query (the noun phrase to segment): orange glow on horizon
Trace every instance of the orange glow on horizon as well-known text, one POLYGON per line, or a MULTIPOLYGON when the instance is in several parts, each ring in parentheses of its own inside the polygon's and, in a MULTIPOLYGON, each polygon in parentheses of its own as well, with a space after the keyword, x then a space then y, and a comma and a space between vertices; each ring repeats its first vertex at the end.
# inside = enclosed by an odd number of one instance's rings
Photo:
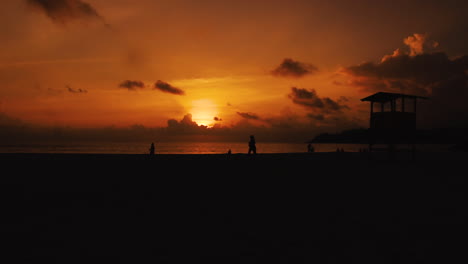
POLYGON ((208 127, 212 127, 213 126, 215 122, 214 118, 218 115, 218 111, 217 106, 212 100, 208 99, 200 99, 192 101, 192 107, 190 111, 192 115, 192 120, 198 124, 199 125, 203 125, 208 127))

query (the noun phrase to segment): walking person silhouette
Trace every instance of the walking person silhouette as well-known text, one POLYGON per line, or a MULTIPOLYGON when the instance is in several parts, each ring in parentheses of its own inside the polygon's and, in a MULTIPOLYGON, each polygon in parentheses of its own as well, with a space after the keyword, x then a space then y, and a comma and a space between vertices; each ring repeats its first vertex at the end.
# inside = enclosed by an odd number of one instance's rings
POLYGON ((155 153, 155 148, 154 143, 151 143, 151 145, 149 149, 149 153, 150 155, 154 155, 155 153))
POLYGON ((248 154, 252 154, 250 153, 256 154, 256 143, 255 138, 252 134, 250 137, 250 140, 248 144, 249 146, 248 154))

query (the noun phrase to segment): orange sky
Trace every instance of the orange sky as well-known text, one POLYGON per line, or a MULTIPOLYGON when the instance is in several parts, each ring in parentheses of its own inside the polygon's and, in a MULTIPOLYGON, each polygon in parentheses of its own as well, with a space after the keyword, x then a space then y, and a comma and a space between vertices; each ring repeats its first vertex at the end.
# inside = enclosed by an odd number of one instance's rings
POLYGON ((196 124, 210 126, 232 126, 247 121, 255 125, 270 127, 284 119, 315 127, 335 122, 335 129, 367 124, 367 105, 358 100, 373 91, 361 88, 357 81, 369 78, 343 69, 370 61, 377 63, 400 47, 409 57, 415 46, 404 40, 416 33, 425 38, 416 44, 427 45, 433 40, 440 44, 431 46, 435 51, 442 50, 451 58, 466 54, 466 40, 459 36, 466 28, 463 9, 449 1, 442 3, 431 1, 400 1, 389 3, 378 1, 242 1, 194 1, 182 0, 164 1, 142 0, 17 0, 2 2, 0 12, 0 112, 4 115, 37 125, 79 127, 125 127, 137 124, 149 127, 165 127, 169 119, 181 120, 189 112, 196 124), (329 99, 340 107, 335 109, 317 106, 317 101, 300 102, 299 94, 292 94, 292 88, 303 89, 323 102, 329 99), (126 80, 142 83, 141 88, 122 85, 126 80), (164 89, 179 89, 184 94, 177 94, 164 89), (159 79, 161 87, 154 89, 159 79))

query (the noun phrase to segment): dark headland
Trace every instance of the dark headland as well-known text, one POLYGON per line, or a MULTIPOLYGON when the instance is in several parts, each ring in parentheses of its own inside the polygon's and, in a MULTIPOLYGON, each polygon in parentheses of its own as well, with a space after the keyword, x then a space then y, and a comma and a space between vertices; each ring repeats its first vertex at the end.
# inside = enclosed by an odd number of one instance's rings
POLYGON ((244 154, 182 155, 120 155, 88 154, 0 154, 2 165, 2 238, 9 243, 3 250, 15 257, 16 263, 425 263, 453 263, 464 255, 463 233, 466 223, 466 166, 467 156, 465 152, 441 153, 418 153, 413 160, 404 152, 394 160, 389 160, 385 153, 377 153, 370 160, 366 153, 345 153, 244 154))

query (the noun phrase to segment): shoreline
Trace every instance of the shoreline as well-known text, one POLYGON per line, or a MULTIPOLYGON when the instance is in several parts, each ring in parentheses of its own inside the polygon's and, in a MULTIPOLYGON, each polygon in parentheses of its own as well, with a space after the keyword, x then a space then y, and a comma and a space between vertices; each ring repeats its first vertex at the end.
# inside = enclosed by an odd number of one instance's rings
MULTIPOLYGON (((161 154, 157 153, 153 155, 145 154, 117 153, 69 153, 65 152, 61 153, 46 152, 48 153, 32 152, 0 152, 0 158, 49 158, 100 158, 109 157, 131 158, 160 159, 181 158, 185 159, 208 158, 218 158, 222 157, 233 158, 252 158, 267 159, 271 158, 278 159, 313 159, 317 158, 364 159, 368 159, 373 157, 381 159, 390 154, 386 151, 377 151, 373 152, 311 152, 313 153, 305 152, 273 153, 259 153, 255 154, 239 153, 234 153, 230 154, 226 153, 180 154, 161 154)), ((418 151, 414 153, 415 159, 420 158, 424 159, 459 160, 468 160, 468 152, 464 151, 418 151)), ((412 153, 409 151, 397 151, 395 154, 397 158, 408 159, 412 159, 412 153)))

